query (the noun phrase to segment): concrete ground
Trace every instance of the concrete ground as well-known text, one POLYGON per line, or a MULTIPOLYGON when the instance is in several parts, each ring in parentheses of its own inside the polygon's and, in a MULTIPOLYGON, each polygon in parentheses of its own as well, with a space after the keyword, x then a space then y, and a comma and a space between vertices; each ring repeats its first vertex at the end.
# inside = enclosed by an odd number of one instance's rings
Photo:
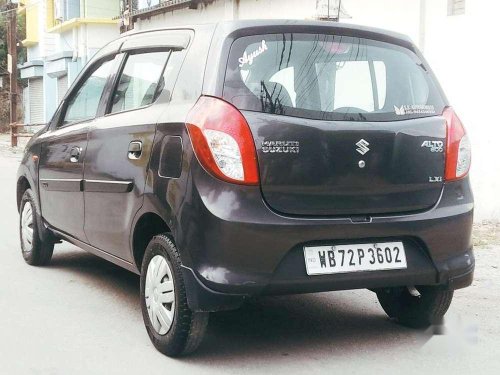
POLYGON ((446 334, 438 336, 401 327, 386 318, 373 293, 364 290, 269 298, 249 304, 237 311, 212 314, 206 338, 198 352, 188 358, 170 359, 157 352, 151 344, 143 326, 139 303, 139 278, 134 275, 66 243, 57 245, 51 265, 42 269, 25 265, 20 252, 17 224, 18 216, 15 205, 15 175, 21 154, 14 154, 0 137, 0 327, 0 374, 7 374, 230 374, 319 374, 340 372, 344 374, 419 374, 423 373, 484 374, 500 374, 500 276, 499 272, 500 230, 499 225, 485 224, 476 233, 477 270, 473 287, 457 291, 446 321, 446 334))

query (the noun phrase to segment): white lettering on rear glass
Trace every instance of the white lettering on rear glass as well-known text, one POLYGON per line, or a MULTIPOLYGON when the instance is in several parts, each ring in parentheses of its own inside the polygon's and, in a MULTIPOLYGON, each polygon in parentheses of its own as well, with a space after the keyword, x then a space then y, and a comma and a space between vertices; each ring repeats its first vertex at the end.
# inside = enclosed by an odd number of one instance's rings
POLYGON ((430 114, 434 114, 436 113, 435 108, 433 105, 429 105, 424 104, 420 105, 403 105, 399 107, 394 105, 394 110, 396 115, 400 116, 409 115, 430 114))
POLYGON ((243 54, 243 56, 238 59, 239 63, 239 67, 242 68, 245 64, 252 65, 255 58, 259 56, 269 49, 268 48, 265 40, 262 40, 261 45, 254 51, 248 54, 247 54, 246 50, 243 54))

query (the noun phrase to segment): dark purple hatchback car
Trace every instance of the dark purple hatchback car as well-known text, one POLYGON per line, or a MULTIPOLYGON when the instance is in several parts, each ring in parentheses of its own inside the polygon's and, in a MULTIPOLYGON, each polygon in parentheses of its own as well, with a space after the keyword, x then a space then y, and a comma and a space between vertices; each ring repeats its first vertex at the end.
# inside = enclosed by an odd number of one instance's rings
POLYGON ((238 308, 248 297, 365 288, 375 291, 385 312, 400 323, 417 328, 439 323, 451 303, 454 290, 471 284, 474 266, 471 238, 473 200, 468 175, 471 151, 465 129, 448 102, 426 61, 408 37, 381 30, 326 22, 287 21, 242 21, 126 34, 98 51, 73 84, 50 123, 30 141, 19 170, 17 190, 22 253, 28 264, 43 265, 50 261, 55 243, 63 239, 141 276, 141 304, 147 332, 158 350, 172 357, 191 352, 201 343, 210 312, 238 308))

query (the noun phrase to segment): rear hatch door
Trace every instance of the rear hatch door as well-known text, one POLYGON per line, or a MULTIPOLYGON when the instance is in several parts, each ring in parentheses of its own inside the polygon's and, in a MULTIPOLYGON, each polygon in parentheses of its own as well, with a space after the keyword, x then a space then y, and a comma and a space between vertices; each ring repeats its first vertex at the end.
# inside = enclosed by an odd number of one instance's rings
POLYGON ((372 123, 366 122, 334 122, 308 120, 250 112, 245 112, 257 145, 263 195, 268 204, 277 211, 290 214, 311 215, 363 215, 417 211, 429 208, 437 202, 441 193, 445 154, 441 151, 446 133, 443 118, 435 117, 395 122, 372 123), (433 144, 437 149, 431 150, 433 144))
POLYGON ((446 128, 444 119, 440 115, 446 104, 440 89, 426 64, 416 52, 403 46, 376 40, 350 36, 317 34, 290 33, 247 36, 237 39, 232 45, 224 87, 224 97, 242 111, 252 131, 257 149, 263 197, 270 207, 282 213, 296 215, 366 215, 413 212, 428 209, 438 201, 443 186, 446 128))

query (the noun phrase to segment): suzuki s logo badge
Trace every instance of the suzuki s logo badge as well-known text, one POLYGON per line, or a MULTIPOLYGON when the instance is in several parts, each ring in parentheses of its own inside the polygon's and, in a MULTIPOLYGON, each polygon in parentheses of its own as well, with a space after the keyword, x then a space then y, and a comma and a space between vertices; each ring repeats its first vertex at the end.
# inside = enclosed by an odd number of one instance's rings
POLYGON ((370 149, 368 146, 369 144, 370 143, 363 139, 360 139, 355 145, 359 147, 355 150, 358 152, 362 155, 365 155, 370 149))

